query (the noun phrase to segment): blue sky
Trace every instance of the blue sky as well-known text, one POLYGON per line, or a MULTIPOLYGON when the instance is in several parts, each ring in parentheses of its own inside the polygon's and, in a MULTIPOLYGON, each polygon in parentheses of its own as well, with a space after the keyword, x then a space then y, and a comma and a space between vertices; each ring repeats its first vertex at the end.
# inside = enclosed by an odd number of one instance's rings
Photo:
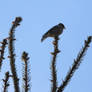
MULTIPOLYGON (((71 66, 79 51, 84 44, 84 40, 87 39, 87 36, 92 35, 92 0, 1 0, 0 3, 0 42, 4 38, 8 36, 9 30, 11 26, 11 22, 13 21, 16 16, 21 16, 23 19, 20 26, 16 29, 16 39, 17 39, 15 43, 16 49, 15 48, 16 56, 16 62, 18 73, 19 78, 21 78, 22 65, 21 64, 21 55, 24 50, 28 52, 30 57, 31 68, 32 82, 32 92, 50 92, 51 83, 50 82, 51 77, 50 68, 52 57, 50 53, 51 52, 53 51, 53 47, 52 43, 53 39, 51 38, 46 39, 43 43, 39 42, 43 34, 49 29, 53 26, 61 22, 62 23, 66 26, 66 29, 60 37, 59 44, 59 48, 61 51, 57 58, 57 67, 58 79, 58 83, 59 85, 64 78, 70 66, 71 66)), ((91 57, 92 49, 92 42, 82 63, 77 71, 76 71, 69 84, 65 89, 64 92, 91 92, 92 88, 91 89, 92 73, 91 69, 92 61, 92 55, 91 57)), ((4 76, 4 72, 8 69, 9 71, 9 61, 6 59, 3 65, 2 73, 1 74, 0 81, 4 76)), ((5 57, 7 57, 8 53, 6 48, 6 52, 5 57)), ((13 91, 13 87, 8 87, 10 88, 8 89, 13 91)), ((2 88, 1 84, 0 88, 2 88)))

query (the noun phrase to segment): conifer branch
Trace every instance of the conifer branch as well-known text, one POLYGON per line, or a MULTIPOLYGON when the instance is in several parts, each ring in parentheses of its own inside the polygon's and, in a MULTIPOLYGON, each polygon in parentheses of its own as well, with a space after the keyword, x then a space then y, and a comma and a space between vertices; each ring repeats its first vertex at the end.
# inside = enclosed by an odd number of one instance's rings
POLYGON ((29 66, 30 68, 29 64, 28 59, 29 61, 28 53, 26 53, 25 50, 22 54, 22 60, 24 61, 23 70, 23 79, 24 83, 23 86, 25 91, 23 92, 28 92, 30 89, 30 78, 31 80, 30 76, 31 78, 30 74, 30 70, 29 66))
POLYGON ((57 88, 57 77, 56 64, 56 59, 57 55, 60 51, 58 49, 58 42, 59 38, 58 37, 54 37, 53 46, 54 44, 54 52, 51 53, 53 56, 52 62, 50 63, 52 63, 51 66, 52 77, 51 81, 52 83, 51 92, 56 92, 57 88))
POLYGON ((7 39, 3 39, 3 42, 1 42, 2 46, 1 45, 0 56, 0 70, 1 72, 2 62, 4 58, 4 52, 5 48, 8 43, 7 44, 7 39))
POLYGON ((80 64, 83 59, 84 55, 85 55, 88 48, 89 46, 90 48, 89 44, 90 44, 92 40, 92 36, 90 36, 86 39, 88 40, 85 40, 84 47, 82 47, 82 48, 78 54, 76 59, 75 59, 73 64, 72 65, 72 66, 69 70, 63 82, 58 89, 57 92, 63 92, 64 88, 67 86, 73 75, 75 71, 79 68, 80 64))
POLYGON ((13 24, 10 30, 9 35, 9 51, 10 57, 9 55, 10 60, 11 70, 13 76, 13 80, 15 91, 16 92, 20 92, 19 89, 19 79, 18 79, 15 65, 15 59, 14 46, 15 34, 14 36, 15 28, 21 24, 19 24, 22 20, 22 18, 20 17, 16 17, 15 21, 12 22, 13 24))
POLYGON ((7 91, 9 84, 8 79, 9 81, 9 72, 6 72, 5 75, 5 79, 3 79, 4 84, 3 88, 4 86, 4 88, 3 92, 7 92, 7 91))

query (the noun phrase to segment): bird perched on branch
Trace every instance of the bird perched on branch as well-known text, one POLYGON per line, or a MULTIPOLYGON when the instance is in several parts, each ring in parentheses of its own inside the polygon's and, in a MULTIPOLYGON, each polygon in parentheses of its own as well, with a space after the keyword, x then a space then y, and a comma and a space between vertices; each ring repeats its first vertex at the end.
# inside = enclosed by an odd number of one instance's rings
POLYGON ((59 24, 53 27, 49 30, 47 30, 49 31, 45 33, 42 37, 41 42, 43 42, 43 40, 44 40, 48 37, 57 37, 61 34, 62 34, 64 28, 65 30, 65 28, 64 24, 60 23, 59 24))

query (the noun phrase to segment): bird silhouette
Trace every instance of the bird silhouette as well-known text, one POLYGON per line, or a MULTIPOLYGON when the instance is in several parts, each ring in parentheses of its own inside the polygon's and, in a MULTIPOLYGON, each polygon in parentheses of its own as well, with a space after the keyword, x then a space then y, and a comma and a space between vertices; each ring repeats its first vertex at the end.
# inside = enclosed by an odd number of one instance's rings
POLYGON ((49 30, 47 30, 49 31, 45 33, 42 37, 41 42, 42 42, 48 37, 56 37, 60 35, 61 34, 62 34, 64 28, 65 30, 65 28, 64 24, 60 23, 59 24, 53 27, 49 30))

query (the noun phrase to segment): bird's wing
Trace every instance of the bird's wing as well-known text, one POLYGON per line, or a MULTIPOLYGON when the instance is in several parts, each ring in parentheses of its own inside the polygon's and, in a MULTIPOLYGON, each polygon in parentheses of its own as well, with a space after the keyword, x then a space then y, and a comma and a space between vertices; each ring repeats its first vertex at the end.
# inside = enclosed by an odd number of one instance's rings
POLYGON ((53 35, 53 32, 55 35, 58 28, 57 24, 56 26, 52 27, 49 31, 48 29, 48 33, 47 31, 43 36, 41 40, 41 42, 47 38, 48 37, 52 35, 53 35))
POLYGON ((52 33, 58 29, 58 26, 57 25, 48 30, 48 34, 49 32, 52 33))
POLYGON ((58 26, 56 26, 52 27, 52 28, 47 31, 49 32, 47 32, 42 36, 50 35, 48 34, 53 34, 53 32, 55 32, 58 28, 58 26))

